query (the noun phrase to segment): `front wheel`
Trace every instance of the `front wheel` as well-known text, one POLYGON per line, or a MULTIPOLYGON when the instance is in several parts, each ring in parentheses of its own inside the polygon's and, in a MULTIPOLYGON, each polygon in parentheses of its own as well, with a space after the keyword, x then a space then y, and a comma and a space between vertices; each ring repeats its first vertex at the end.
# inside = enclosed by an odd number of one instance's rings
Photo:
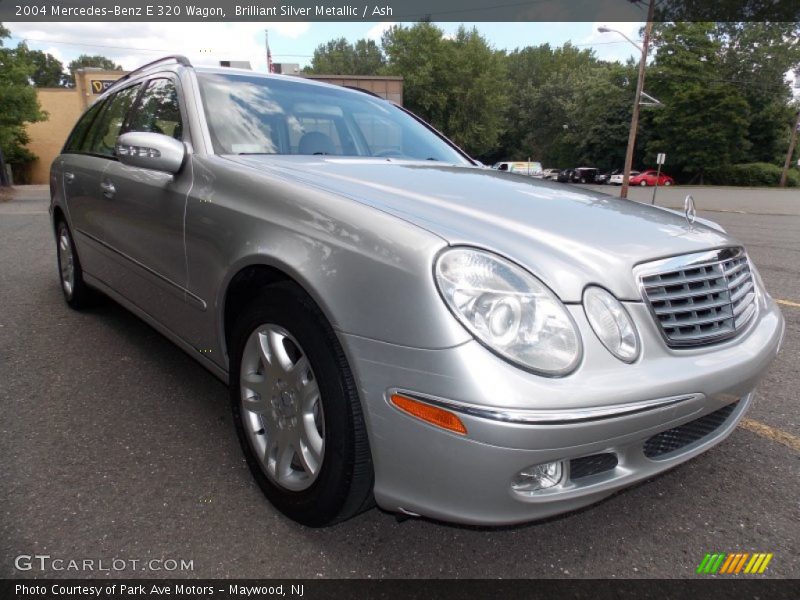
POLYGON ((280 283, 263 289, 238 319, 231 340, 230 394, 235 425, 250 470, 264 493, 276 508, 295 521, 313 527, 329 525, 345 520, 372 506, 373 471, 363 414, 353 378, 342 349, 330 325, 312 299, 295 285, 280 283))
POLYGON ((643 180, 638 184, 642 187, 646 187, 647 186, 647 182, 644 180, 643 180))
POLYGON ((668 180, 666 181, 665 181, 663 185, 666 186, 671 186, 672 184, 672 182, 668 180))

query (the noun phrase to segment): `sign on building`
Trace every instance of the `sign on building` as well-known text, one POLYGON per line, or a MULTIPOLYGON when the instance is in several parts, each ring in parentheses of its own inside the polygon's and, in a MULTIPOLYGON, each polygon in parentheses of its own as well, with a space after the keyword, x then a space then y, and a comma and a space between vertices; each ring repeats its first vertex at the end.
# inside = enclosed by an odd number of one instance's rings
POLYGON ((101 80, 90 80, 90 87, 92 94, 101 94, 113 84, 117 80, 108 80, 105 79, 101 80))

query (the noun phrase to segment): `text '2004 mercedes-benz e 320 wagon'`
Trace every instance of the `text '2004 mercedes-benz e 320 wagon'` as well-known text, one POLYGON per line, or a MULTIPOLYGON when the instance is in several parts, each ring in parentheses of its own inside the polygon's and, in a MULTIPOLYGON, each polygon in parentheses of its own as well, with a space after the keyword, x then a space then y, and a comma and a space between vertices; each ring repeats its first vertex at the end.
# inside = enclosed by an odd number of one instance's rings
POLYGON ((506 524, 533 520, 587 505, 708 450, 730 433, 752 402, 755 386, 780 348, 785 322, 743 247, 717 226, 663 209, 530 178, 483 169, 446 138, 407 111, 369 93, 288 77, 224 69, 194 68, 184 57, 167 57, 131 73, 113 85, 84 113, 51 170, 51 207, 63 293, 70 307, 83 308, 97 289, 119 302, 172 340, 228 384, 237 433, 254 478, 277 509, 301 523, 315 527, 342 521, 377 503, 385 510, 465 523, 506 524))

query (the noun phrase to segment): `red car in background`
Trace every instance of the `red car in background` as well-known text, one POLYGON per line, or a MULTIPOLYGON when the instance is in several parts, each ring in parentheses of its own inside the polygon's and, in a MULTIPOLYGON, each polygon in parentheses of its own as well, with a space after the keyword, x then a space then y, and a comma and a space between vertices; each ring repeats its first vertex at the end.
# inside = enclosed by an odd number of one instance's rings
POLYGON ((673 178, 663 173, 658 174, 655 169, 648 169, 638 174, 630 177, 629 184, 631 185, 646 186, 653 186, 657 185, 662 186, 669 186, 675 183, 673 178))

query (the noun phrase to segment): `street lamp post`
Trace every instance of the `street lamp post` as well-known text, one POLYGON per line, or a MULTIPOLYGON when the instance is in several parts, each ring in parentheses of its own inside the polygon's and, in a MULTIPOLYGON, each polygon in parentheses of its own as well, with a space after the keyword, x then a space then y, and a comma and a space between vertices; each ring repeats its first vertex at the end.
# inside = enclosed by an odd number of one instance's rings
POLYGON ((638 125, 640 104, 644 82, 645 70, 655 5, 655 0, 650 0, 649 4, 647 21, 645 27, 642 46, 640 47, 622 32, 605 27, 599 27, 598 31, 602 33, 612 31, 619 34, 641 51, 636 91, 634 101, 623 175, 623 180, 620 197, 627 198, 629 186, 629 182, 638 125))

